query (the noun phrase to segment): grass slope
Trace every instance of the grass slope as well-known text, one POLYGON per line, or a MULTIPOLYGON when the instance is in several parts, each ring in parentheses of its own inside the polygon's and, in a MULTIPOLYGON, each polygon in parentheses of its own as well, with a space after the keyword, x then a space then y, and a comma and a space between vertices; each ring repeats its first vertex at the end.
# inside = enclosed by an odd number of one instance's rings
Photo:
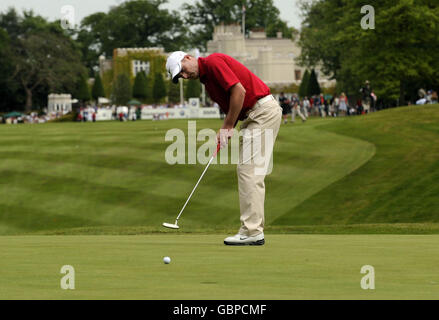
POLYGON ((377 148, 374 157, 358 169, 315 194, 274 221, 274 225, 354 224, 393 223, 439 223, 439 105, 421 107, 415 106, 384 111, 338 123, 334 122, 318 128, 325 132, 331 132, 371 142, 377 148))
MULTIPOLYGON (((154 121, 86 123, 60 123, 20 126, 0 126, 0 234, 45 233, 136 233, 164 231, 160 226, 163 221, 173 221, 203 170, 204 165, 168 165, 165 161, 165 151, 169 143, 164 138, 168 129, 178 128, 187 133, 187 121, 154 121)), ((390 230, 386 223, 403 222, 422 222, 411 230, 421 229, 430 233, 438 232, 437 221, 437 197, 438 185, 434 183, 438 176, 438 106, 395 109, 357 118, 339 119, 312 119, 306 123, 282 126, 275 148, 273 173, 266 178, 266 220, 268 227, 277 232, 314 232, 305 225, 319 224, 324 232, 342 232, 347 224, 370 224, 370 230, 390 230)), ((236 231, 239 221, 239 207, 235 165, 212 165, 184 212, 181 223, 185 232, 202 232, 218 230, 236 231)), ((218 120, 198 120, 197 131, 206 128, 218 129, 222 122, 218 120)))

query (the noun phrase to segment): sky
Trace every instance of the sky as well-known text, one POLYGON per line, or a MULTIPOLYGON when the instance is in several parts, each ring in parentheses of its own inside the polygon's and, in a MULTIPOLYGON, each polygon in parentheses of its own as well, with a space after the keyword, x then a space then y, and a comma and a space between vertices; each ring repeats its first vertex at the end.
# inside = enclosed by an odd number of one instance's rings
MULTIPOLYGON (((4 12, 10 7, 14 7, 20 12, 24 9, 32 9, 38 14, 52 21, 61 18, 63 6, 72 6, 74 9, 74 19, 77 25, 85 17, 93 13, 100 12, 108 12, 109 8, 112 6, 120 4, 124 0, 0 0, 0 11, 4 12)), ((280 11, 281 19, 287 22, 288 26, 298 28, 300 27, 301 19, 299 14, 299 10, 297 6, 298 0, 273 0, 274 4, 280 11)), ((184 2, 192 4, 196 2, 196 0, 168 0, 168 3, 161 8, 173 10, 178 10, 184 2)))

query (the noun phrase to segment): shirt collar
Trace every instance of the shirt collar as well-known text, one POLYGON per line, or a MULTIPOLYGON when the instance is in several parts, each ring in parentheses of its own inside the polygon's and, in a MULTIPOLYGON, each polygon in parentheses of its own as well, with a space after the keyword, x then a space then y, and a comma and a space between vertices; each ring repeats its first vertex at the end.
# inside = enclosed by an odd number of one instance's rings
POLYGON ((198 60, 199 74, 200 82, 205 83, 206 79, 207 81, 206 67, 205 65, 204 58, 199 57, 198 60))

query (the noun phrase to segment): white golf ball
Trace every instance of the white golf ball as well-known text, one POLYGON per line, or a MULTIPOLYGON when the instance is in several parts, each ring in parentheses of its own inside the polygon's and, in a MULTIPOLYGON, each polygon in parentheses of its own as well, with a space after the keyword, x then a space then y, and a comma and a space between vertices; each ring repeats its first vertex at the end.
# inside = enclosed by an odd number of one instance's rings
POLYGON ((169 264, 171 261, 170 257, 164 257, 163 260, 165 264, 169 264))

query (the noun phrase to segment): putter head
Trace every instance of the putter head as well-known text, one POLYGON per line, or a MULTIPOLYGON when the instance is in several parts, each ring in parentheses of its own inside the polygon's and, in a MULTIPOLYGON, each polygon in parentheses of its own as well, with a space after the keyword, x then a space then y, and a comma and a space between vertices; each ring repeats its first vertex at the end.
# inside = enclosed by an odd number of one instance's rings
POLYGON ((179 226, 177 224, 163 223, 162 225, 167 228, 174 229, 179 229, 179 226))

